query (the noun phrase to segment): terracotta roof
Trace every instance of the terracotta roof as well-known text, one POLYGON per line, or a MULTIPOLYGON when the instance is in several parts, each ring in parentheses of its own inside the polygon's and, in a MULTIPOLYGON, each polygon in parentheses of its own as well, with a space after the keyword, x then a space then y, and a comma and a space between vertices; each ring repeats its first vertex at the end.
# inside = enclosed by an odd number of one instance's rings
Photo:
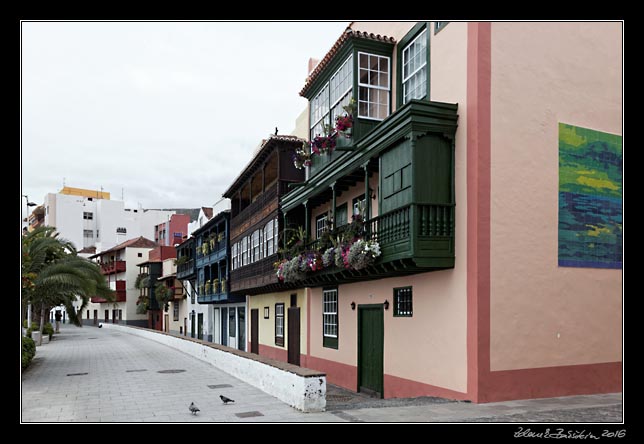
POLYGON ((242 179, 246 176, 248 171, 252 168, 254 161, 262 155, 264 151, 270 149, 271 145, 278 141, 302 144, 303 143, 307 143, 305 140, 293 135, 270 135, 269 138, 264 140, 256 154, 254 155, 240 173, 234 180, 232 184, 222 195, 224 197, 231 197, 232 192, 237 186, 242 179))
POLYGON ((96 253, 96 247, 94 246, 90 246, 92 247, 86 247, 82 249, 77 252, 79 254, 92 254, 96 253))
POLYGON ((209 207, 202 207, 202 209, 205 215, 208 219, 211 219, 213 216, 213 208, 209 207))
POLYGON ((304 86, 300 92, 300 96, 304 96, 308 91, 313 82, 331 61, 346 42, 352 38, 357 38, 373 40, 390 43, 397 43, 394 38, 378 34, 363 32, 351 29, 349 26, 336 41, 332 47, 309 75, 304 86))
POLYGON ((101 252, 90 257, 99 256, 109 252, 121 250, 127 248, 154 248, 158 246, 157 243, 142 236, 131 239, 124 242, 110 249, 101 252))

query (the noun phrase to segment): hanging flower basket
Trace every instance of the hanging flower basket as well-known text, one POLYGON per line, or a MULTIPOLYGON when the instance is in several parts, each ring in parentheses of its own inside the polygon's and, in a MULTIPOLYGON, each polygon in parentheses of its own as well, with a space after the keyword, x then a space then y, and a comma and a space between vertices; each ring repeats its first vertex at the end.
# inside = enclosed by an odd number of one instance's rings
POLYGON ((352 134, 353 120, 352 115, 346 115, 342 116, 336 116, 336 123, 335 130, 340 134, 347 138, 350 138, 352 134))
POLYGON ((332 153, 336 146, 336 141, 334 136, 316 136, 311 142, 311 152, 320 155, 328 154, 332 153))
POLYGON ((293 161, 295 168, 300 169, 307 166, 311 166, 311 155, 305 151, 304 146, 300 148, 296 149, 293 155, 293 161))

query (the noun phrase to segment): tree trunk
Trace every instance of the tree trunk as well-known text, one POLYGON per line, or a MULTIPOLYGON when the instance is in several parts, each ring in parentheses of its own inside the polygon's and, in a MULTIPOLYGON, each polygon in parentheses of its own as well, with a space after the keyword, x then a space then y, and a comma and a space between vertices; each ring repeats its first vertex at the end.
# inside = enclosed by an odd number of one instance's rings
POLYGON ((40 326, 39 330, 40 330, 39 346, 42 345, 42 339, 44 326, 45 314, 45 303, 41 304, 40 322, 40 326))

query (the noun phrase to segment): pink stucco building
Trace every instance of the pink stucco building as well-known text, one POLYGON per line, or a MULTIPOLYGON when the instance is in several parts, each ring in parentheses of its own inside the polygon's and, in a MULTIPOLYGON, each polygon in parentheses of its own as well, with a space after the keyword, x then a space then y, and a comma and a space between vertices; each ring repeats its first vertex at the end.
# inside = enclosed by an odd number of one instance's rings
POLYGON ((310 99, 309 128, 312 139, 352 96, 356 99, 353 137, 331 153, 313 156, 306 181, 282 198, 281 213, 292 226, 303 226, 311 246, 302 257, 322 255, 325 229, 339 234, 358 212, 367 220, 359 236, 379 242, 382 252, 368 268, 326 266, 287 278, 268 292, 250 295, 249 350, 326 372, 329 383, 386 397, 437 396, 480 402, 620 391, 622 384, 622 299, 621 168, 623 32, 621 23, 353 22, 308 77, 301 94, 310 99), (298 337, 288 337, 292 327, 298 337))

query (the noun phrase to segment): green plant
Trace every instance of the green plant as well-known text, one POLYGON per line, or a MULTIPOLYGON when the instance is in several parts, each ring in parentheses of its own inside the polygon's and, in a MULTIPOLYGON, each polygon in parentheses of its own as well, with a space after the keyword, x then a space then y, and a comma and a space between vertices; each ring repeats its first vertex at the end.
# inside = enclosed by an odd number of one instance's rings
POLYGON ((181 265, 188 262, 189 259, 188 256, 180 256, 176 261, 176 265, 181 265))
POLYGON ((44 324, 43 330, 43 334, 48 335, 50 340, 52 339, 54 333, 54 329, 51 323, 48 322, 44 324))
POLYGON ((29 365, 36 353, 36 346, 34 341, 29 337, 22 337, 22 369, 26 368, 29 365))
POLYGON ((137 276, 137 277, 134 285, 136 289, 140 289, 148 286, 149 284, 149 277, 147 273, 142 273, 137 276))
MULTIPOLYGON (((39 327, 37 323, 36 322, 32 322, 31 327, 27 328, 26 332, 26 336, 30 338, 32 337, 32 332, 34 331, 38 331, 39 329, 39 327)), ((27 320, 26 322, 22 324, 25 325, 26 325, 27 320)))

